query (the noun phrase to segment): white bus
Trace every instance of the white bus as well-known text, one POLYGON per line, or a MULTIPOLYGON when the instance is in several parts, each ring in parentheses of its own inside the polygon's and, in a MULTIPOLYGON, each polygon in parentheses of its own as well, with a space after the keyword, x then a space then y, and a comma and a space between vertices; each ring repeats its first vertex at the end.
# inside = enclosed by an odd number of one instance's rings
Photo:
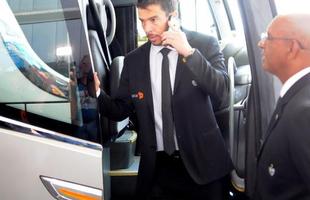
MULTIPOLYGON (((31 0, 1 0, 0 5, 0 176, 0 200, 64 199, 95 200, 95 199, 114 200, 133 199, 139 164, 139 134, 138 127, 131 127, 131 121, 135 126, 135 116, 118 123, 108 120, 99 114, 94 88, 93 71, 98 73, 105 91, 112 95, 117 88, 124 56, 146 40, 137 18, 136 0, 51 0, 47 1, 31 0)), ((257 44, 259 37, 273 17, 279 13, 308 12, 309 4, 307 0, 185 0, 180 0, 180 20, 183 27, 217 37, 225 57, 230 79, 230 107, 215 111, 223 135, 236 169, 231 173, 231 182, 230 199, 247 200, 254 190, 256 158, 262 135, 266 128, 280 90, 280 83, 275 77, 263 71, 261 67, 261 54, 257 44)))

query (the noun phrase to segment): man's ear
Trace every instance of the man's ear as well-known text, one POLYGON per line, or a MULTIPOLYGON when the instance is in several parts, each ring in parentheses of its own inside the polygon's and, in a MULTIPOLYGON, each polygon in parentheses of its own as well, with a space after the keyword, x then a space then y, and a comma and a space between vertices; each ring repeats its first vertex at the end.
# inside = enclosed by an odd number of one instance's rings
POLYGON ((174 10, 176 11, 171 12, 169 15, 173 17, 177 17, 178 19, 178 11, 174 10))
POLYGON ((299 53, 299 52, 301 49, 301 47, 298 41, 296 40, 292 40, 292 41, 289 47, 289 58, 293 59, 297 57, 299 53))

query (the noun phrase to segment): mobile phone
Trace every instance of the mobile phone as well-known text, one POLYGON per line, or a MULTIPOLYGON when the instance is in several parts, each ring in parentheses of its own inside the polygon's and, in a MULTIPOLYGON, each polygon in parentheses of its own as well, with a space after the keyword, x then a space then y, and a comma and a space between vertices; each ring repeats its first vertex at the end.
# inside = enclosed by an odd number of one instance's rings
POLYGON ((174 16, 170 15, 168 21, 168 28, 169 26, 168 30, 171 31, 176 31, 180 30, 180 22, 178 18, 174 16))

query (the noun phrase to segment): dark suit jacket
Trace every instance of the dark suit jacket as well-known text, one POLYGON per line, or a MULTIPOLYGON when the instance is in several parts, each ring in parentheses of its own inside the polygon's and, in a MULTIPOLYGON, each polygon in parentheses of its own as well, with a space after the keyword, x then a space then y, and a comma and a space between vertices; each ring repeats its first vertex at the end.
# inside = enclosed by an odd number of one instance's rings
MULTIPOLYGON (((187 37, 191 46, 197 49, 192 56, 190 56, 184 64, 181 56, 179 56, 174 87, 174 93, 172 99, 172 107, 177 139, 181 156, 184 163, 191 177, 199 184, 204 184, 209 183, 226 175, 232 170, 232 163, 230 157, 226 148, 214 115, 210 99, 210 96, 216 104, 221 104, 221 99, 228 99, 228 79, 224 64, 224 60, 216 39, 212 37, 206 36, 193 32, 188 32, 187 37)), ((138 179, 138 190, 140 194, 147 193, 153 176, 155 164, 156 152, 156 143, 152 96, 149 65, 150 43, 146 43, 126 56, 120 82, 120 86, 115 98, 111 98, 102 91, 99 97, 99 102, 100 108, 103 114, 114 120, 119 120, 123 119, 133 112, 136 112, 139 124, 139 131, 138 135, 140 143, 141 156, 138 179)))
POLYGON ((256 195, 257 199, 266 200, 310 200, 310 74, 308 74, 293 85, 279 102, 271 120, 268 129, 265 140, 259 154, 258 161, 257 188, 256 195))

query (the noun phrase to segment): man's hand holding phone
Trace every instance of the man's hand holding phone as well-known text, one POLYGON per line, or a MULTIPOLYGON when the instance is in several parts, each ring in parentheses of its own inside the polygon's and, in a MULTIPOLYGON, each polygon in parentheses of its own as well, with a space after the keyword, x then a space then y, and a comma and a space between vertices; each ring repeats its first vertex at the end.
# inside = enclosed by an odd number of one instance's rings
POLYGON ((180 31, 180 20, 176 17, 171 15, 169 16, 168 25, 168 31, 180 31))
POLYGON ((187 57, 193 53, 193 49, 188 42, 188 41, 184 32, 182 32, 180 28, 180 23, 178 18, 171 16, 169 17, 168 26, 169 26, 168 31, 164 32, 162 35, 162 45, 165 46, 170 46, 176 49, 176 51, 180 54, 185 57, 187 57))

